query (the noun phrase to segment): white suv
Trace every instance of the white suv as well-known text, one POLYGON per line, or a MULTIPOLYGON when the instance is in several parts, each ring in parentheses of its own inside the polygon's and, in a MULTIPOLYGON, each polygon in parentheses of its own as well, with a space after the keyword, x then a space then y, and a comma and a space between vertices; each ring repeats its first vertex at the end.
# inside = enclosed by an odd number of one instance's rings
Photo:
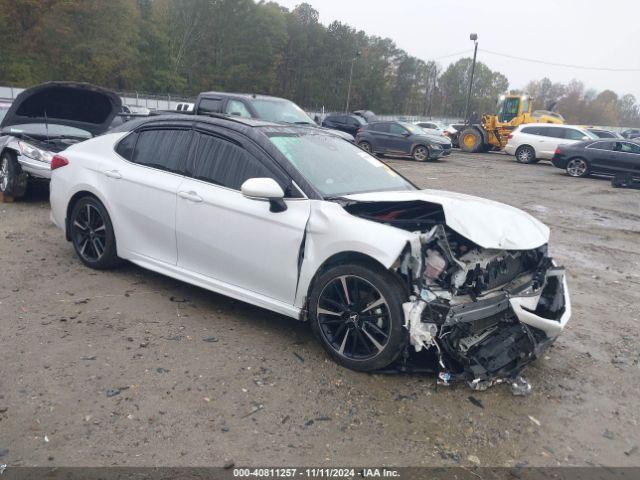
POLYGON ((521 163, 535 163, 541 159, 551 159, 557 147, 561 145, 571 144, 586 140, 596 139, 596 136, 584 128, 570 125, 560 125, 544 123, 523 124, 516 128, 509 136, 505 151, 510 155, 515 155, 516 160, 521 163))

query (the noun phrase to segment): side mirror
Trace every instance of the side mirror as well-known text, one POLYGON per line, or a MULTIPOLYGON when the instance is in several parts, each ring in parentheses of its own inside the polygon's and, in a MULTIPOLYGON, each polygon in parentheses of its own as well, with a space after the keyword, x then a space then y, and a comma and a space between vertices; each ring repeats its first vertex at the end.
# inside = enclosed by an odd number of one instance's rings
POLYGON ((409 137, 411 134, 409 132, 405 132, 401 134, 403 135, 401 136, 405 137, 409 137))
POLYGON ((587 136, 583 136, 582 139, 583 140, 591 140, 591 138, 587 136))
POLYGON ((278 183, 273 178, 250 178, 243 183, 241 187, 241 191, 244 196, 249 198, 261 200, 268 200, 270 204, 270 211, 276 213, 285 211, 287 208, 286 204, 283 199, 284 197, 284 192, 278 183))

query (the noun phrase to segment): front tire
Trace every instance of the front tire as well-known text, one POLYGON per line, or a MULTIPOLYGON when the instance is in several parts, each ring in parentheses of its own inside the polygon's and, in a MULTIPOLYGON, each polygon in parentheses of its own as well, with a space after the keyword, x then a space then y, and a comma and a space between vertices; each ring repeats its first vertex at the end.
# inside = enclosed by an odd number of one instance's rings
POLYGON ((0 192, 7 196, 19 198, 25 195, 27 183, 27 176, 22 170, 15 157, 14 153, 10 151, 4 151, 0 157, 0 192))
POLYGON ((430 155, 430 152, 428 147, 421 145, 419 145, 413 148, 412 155, 411 155, 414 160, 419 162, 423 162, 428 160, 430 155))
POLYGON ((566 168, 566 171, 569 176, 577 178, 581 178, 585 177, 589 175, 589 165, 584 159, 580 158, 573 158, 568 161, 566 168))
POLYGON ((519 163, 528 164, 537 163, 538 161, 536 157, 535 151, 532 146, 525 145, 518 147, 515 153, 515 158, 519 163))
POLYGON ((459 148, 463 151, 470 153, 478 153, 483 151, 484 145, 482 136, 479 130, 475 128, 466 128, 458 137, 459 148))
POLYGON ((386 367, 396 360, 408 342, 408 333, 404 326, 404 317, 402 306, 405 295, 401 287, 388 272, 371 268, 360 264, 347 264, 333 267, 322 273, 314 284, 310 297, 310 317, 312 329, 326 351, 339 364, 355 371, 372 371, 386 367))
POLYGON ((370 143, 366 141, 363 141, 358 144, 359 147, 369 153, 373 153, 372 150, 371 144, 370 143))
POLYGON ((79 199, 73 207, 69 220, 70 235, 75 251, 82 262, 90 268, 102 270, 116 266, 119 262, 117 255, 115 234, 110 218, 103 204, 93 196, 86 196, 79 199))

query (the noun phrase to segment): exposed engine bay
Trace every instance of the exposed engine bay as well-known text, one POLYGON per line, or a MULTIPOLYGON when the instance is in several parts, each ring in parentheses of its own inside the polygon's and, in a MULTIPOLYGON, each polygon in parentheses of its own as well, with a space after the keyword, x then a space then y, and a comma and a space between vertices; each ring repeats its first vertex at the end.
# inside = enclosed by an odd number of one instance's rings
POLYGON ((413 232, 415 236, 392 268, 406 283, 409 300, 404 304, 405 326, 409 331, 409 344, 417 351, 434 349, 437 357, 439 383, 447 384, 454 379, 464 379, 473 389, 483 389, 495 383, 511 382, 514 393, 526 393, 531 389, 519 375, 523 368, 538 357, 555 339, 570 317, 570 305, 563 268, 557 267, 547 253, 546 243, 536 248, 523 250, 483 248, 447 226, 444 210, 440 205, 419 201, 402 202, 359 202, 342 205, 351 214, 413 232))

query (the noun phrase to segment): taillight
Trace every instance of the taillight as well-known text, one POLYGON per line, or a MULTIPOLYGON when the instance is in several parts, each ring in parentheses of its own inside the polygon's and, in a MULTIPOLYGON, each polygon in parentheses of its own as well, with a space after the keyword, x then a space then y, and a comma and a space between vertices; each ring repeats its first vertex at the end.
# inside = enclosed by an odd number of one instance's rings
POLYGON ((509 134, 507 138, 510 139, 514 138, 513 137, 513 134, 509 134))
POLYGON ((51 163, 51 170, 55 170, 55 169, 63 167, 69 164, 69 163, 68 159, 64 157, 59 155, 56 155, 52 158, 51 163))
POLYGON ((556 148, 554 152, 554 155, 560 155, 560 152, 561 154, 560 148, 556 148))

